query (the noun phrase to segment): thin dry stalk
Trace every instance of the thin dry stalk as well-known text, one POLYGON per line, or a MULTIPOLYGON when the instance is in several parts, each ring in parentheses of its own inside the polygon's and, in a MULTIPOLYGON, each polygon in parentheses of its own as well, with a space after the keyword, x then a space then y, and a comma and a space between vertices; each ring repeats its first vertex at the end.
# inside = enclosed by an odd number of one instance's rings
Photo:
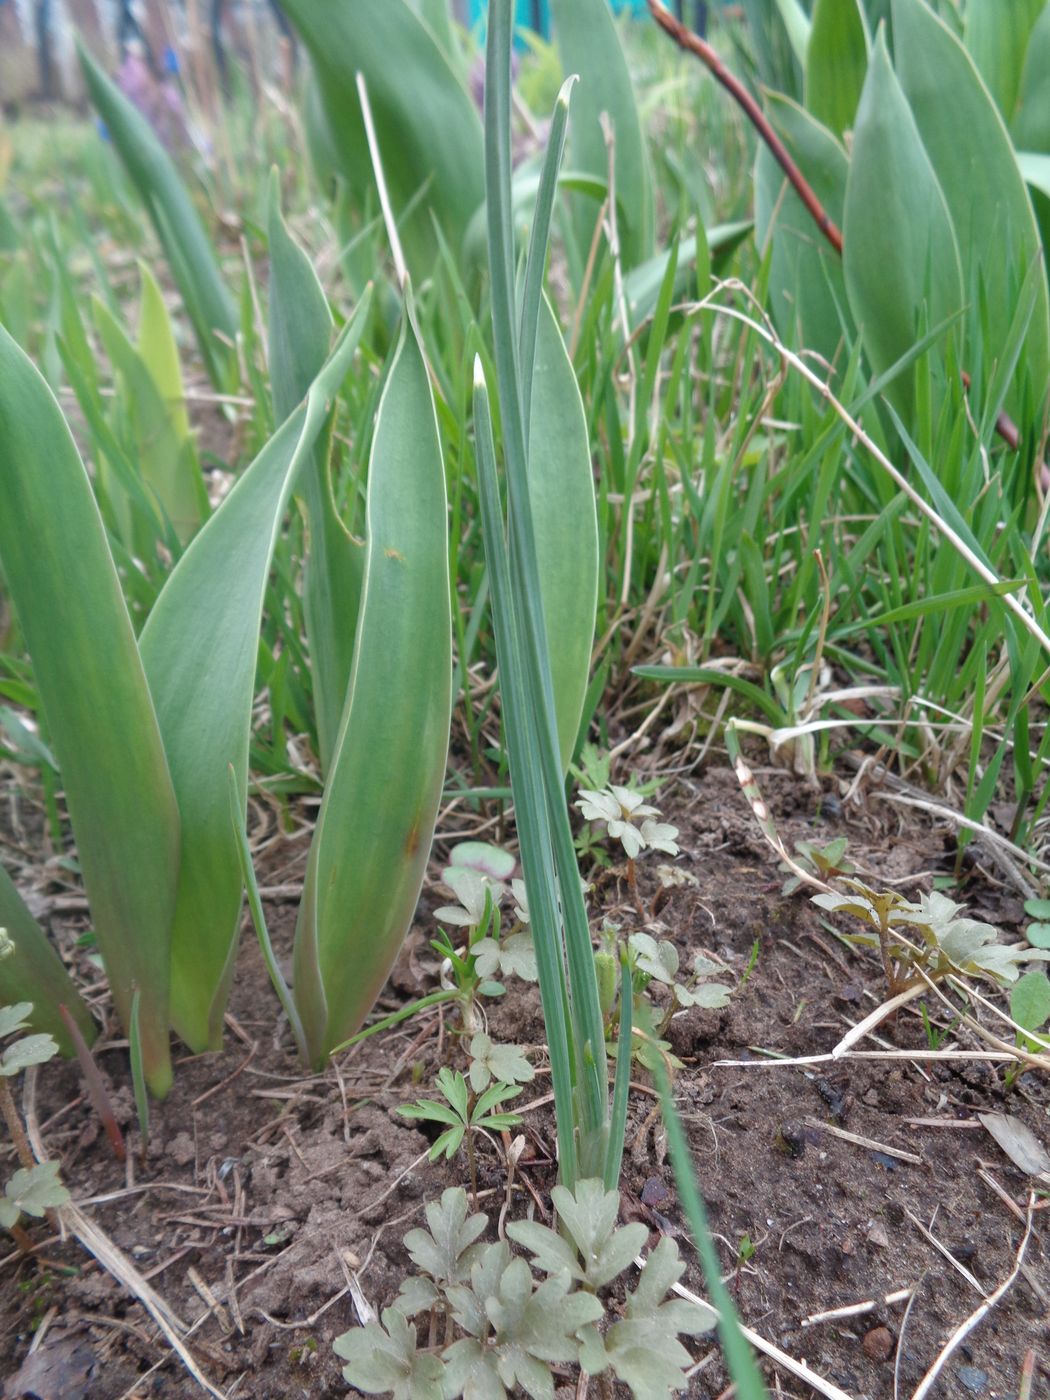
POLYGON ((1013 1269, 1004 1281, 981 1305, 962 1322, 948 1340, 913 1394, 912 1400, 924 1400, 935 1384, 952 1354, 965 1339, 995 1307, 1017 1279, 1022 1267, 1025 1252, 1032 1233, 1033 1218, 1032 1213, 1035 1202, 1034 1195, 1029 1195, 1025 1232, 1017 1252, 1013 1269))

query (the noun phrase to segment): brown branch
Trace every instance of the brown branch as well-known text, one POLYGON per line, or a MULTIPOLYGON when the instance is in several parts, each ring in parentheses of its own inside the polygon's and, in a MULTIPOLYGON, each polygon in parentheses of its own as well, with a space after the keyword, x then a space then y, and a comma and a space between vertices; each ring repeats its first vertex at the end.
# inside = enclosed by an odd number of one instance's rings
MULTIPOLYGON (((648 0, 649 9, 654 19, 679 47, 697 57, 743 110, 781 168, 803 204, 826 239, 841 257, 843 251, 843 234, 828 214, 814 191, 778 136, 759 105, 741 82, 725 66, 712 46, 686 27, 658 0, 648 0)), ((1011 450, 1017 451, 1021 441, 1019 428, 1005 412, 999 412, 994 428, 1011 450)), ((971 382, 969 374, 964 371, 961 376, 965 388, 969 390, 971 382)))
POLYGON ((843 254, 842 232, 830 217, 758 104, 742 83, 725 66, 713 47, 683 25, 657 0, 648 0, 650 10, 655 20, 682 49, 695 55, 742 108, 780 166, 820 230, 837 253, 843 254))

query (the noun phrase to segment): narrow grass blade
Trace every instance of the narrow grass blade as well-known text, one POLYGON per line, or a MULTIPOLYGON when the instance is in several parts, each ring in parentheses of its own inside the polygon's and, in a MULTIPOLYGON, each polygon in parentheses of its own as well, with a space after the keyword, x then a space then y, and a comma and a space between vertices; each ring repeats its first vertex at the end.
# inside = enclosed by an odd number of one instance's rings
POLYGON ((415 909, 429 854, 444 779, 451 714, 451 612, 445 479, 437 422, 425 363, 408 310, 380 404, 369 466, 366 561, 349 691, 310 853, 295 941, 294 989, 312 1064, 321 1066, 329 1053, 361 1026, 393 964, 415 909))
POLYGON ((303 403, 273 436, 186 550, 162 590, 142 632, 140 647, 164 740, 183 823, 179 890, 172 937, 171 1023, 193 1050, 219 1045, 240 917, 241 885, 238 852, 228 813, 227 765, 233 763, 241 793, 246 793, 251 714, 263 604, 274 553, 291 490, 325 426, 334 396, 349 368, 363 322, 359 308, 303 403))
POLYGON ((90 96, 106 127, 157 232, 194 329, 205 365, 215 386, 222 389, 236 369, 231 347, 237 338, 236 310, 218 267, 214 250, 173 162, 145 119, 112 83, 78 39, 77 51, 90 96), (226 339, 227 345, 217 338, 216 332, 226 339))
POLYGON ((734 1306, 722 1278, 721 1264, 712 1239, 702 1198, 697 1187, 694 1167, 680 1119, 674 1105, 669 1078, 662 1060, 657 1060, 654 1071, 679 1198, 701 1261, 710 1300, 718 1315, 718 1329, 726 1363, 739 1400, 766 1400, 767 1393, 751 1349, 741 1331, 734 1306))
POLYGON ((164 1095, 171 1081, 168 1041, 169 948, 179 854, 179 816, 157 720, 125 603, 91 485, 59 406, 41 376, 6 333, 0 328, 0 538, 0 560, 30 654, 52 744, 59 763, 93 921, 121 1020, 128 1027, 133 987, 141 988, 144 1070, 153 1093, 164 1095))
POLYGON ((0 864, 0 924, 14 945, 14 951, 0 960, 0 1006, 30 1001, 34 1009, 28 1021, 35 1032, 52 1034, 64 1056, 73 1054, 73 1047, 66 1024, 58 1009, 63 1004, 75 1019, 86 1041, 91 1043, 97 1034, 97 1026, 59 957, 19 894, 5 868, 0 864))
POLYGON ((288 1019, 298 1049, 305 1061, 307 1049, 301 1021, 290 989, 283 975, 272 945, 245 827, 246 796, 240 789, 235 768, 231 762, 227 770, 231 822, 236 842, 242 878, 246 889, 249 909, 266 968, 281 1005, 288 1019))

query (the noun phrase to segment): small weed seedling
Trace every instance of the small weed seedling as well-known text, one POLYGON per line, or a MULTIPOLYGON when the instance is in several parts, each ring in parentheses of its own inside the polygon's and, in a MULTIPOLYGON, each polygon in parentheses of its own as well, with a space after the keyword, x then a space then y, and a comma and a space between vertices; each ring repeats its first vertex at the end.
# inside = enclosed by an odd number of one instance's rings
POLYGON ((473 1198, 477 1199, 477 1186, 474 1135, 477 1131, 503 1131, 520 1123, 520 1117, 512 1112, 497 1112, 498 1106, 520 1093, 520 1088, 504 1082, 490 1083, 488 1088, 476 1095, 470 1090, 462 1073, 444 1067, 438 1072, 437 1085, 445 1102, 421 1099, 414 1104, 402 1106, 398 1111, 406 1118, 448 1124, 430 1149, 430 1159, 435 1160, 443 1153, 449 1160, 465 1141, 469 1165, 473 1198))
POLYGON ((664 1400, 684 1387, 692 1359, 678 1338, 710 1330, 715 1315, 699 1305, 666 1296, 684 1270, 675 1241, 664 1237, 650 1255, 635 1290, 627 1291, 625 1305, 609 1322, 601 1295, 632 1263, 644 1247, 649 1231, 639 1222, 615 1229, 620 1197, 595 1180, 583 1180, 573 1193, 559 1185, 552 1194, 562 1227, 561 1233, 532 1220, 509 1223, 506 1234, 532 1257, 513 1256, 507 1242, 481 1243, 488 1221, 483 1213, 470 1215, 463 1188, 447 1188, 440 1202, 426 1206, 429 1230, 414 1229, 404 1239, 418 1273, 406 1279, 394 1304, 377 1322, 347 1332, 334 1343, 348 1382, 368 1394, 393 1394, 396 1400, 453 1400, 465 1394, 503 1400, 518 1387, 535 1400, 552 1400, 555 1387, 552 1365, 579 1365, 590 1377, 612 1375, 629 1386, 636 1400, 664 1400), (428 1340, 423 1348, 411 1319, 419 1319, 428 1340))
POLYGON ((965 917, 965 907, 936 891, 921 895, 918 902, 910 902, 897 892, 878 892, 853 877, 839 880, 850 893, 824 892, 812 896, 814 903, 827 911, 849 913, 867 925, 873 932, 845 935, 851 942, 879 949, 891 997, 911 986, 919 969, 933 980, 958 972, 981 977, 1000 985, 1017 982, 1021 964, 1034 960, 1050 960, 1050 951, 1000 943, 994 926, 965 917))
MULTIPOLYGON (((626 966, 630 976, 633 998, 633 1024, 652 1027, 649 1036, 636 1036, 633 1048, 634 1059, 645 1068, 652 1070, 654 1057, 660 1056, 676 1069, 681 1067, 663 1037, 675 1012, 694 1006, 719 1010, 728 1005, 732 989, 724 984, 707 980, 713 973, 726 971, 723 965, 699 953, 693 956, 691 974, 681 975, 679 951, 671 941, 656 939, 643 931, 628 936, 626 966), (657 1008, 648 991, 654 982, 668 989, 667 1001, 657 1008)), ((595 956, 601 1001, 611 1053, 620 1019, 619 1007, 615 995, 620 942, 617 926, 607 922, 602 934, 602 946, 595 956)))
POLYGON ((636 859, 646 849, 658 850, 676 857, 680 852, 677 844, 678 828, 659 820, 659 809, 645 800, 645 794, 636 788, 609 785, 599 790, 580 789, 580 801, 575 804, 588 823, 577 839, 577 852, 593 851, 595 833, 592 824, 603 824, 608 838, 619 841, 626 856, 626 878, 633 897, 641 910, 637 889, 636 859))
MULTIPOLYGON (((21 1164, 6 1183, 0 1202, 0 1225, 10 1231, 20 1249, 28 1253, 32 1246, 19 1223, 22 1214, 41 1218, 48 1209, 64 1204, 69 1200, 68 1192, 58 1179, 59 1165, 56 1161, 35 1162, 8 1080, 31 1066, 47 1062, 58 1052, 58 1046, 49 1034, 23 1035, 7 1045, 0 1057, 0 1110, 21 1164)), ((0 1008, 0 1042, 26 1029, 32 1009, 31 1003, 24 1002, 0 1008)), ((5 930, 0 928, 0 957, 14 956, 14 947, 5 930)))

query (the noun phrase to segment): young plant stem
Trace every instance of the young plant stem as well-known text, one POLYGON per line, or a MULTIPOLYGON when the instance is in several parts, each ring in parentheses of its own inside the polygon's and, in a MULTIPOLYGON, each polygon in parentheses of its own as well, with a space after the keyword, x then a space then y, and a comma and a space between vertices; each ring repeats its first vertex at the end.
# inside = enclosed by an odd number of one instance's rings
POLYGON ((106 1087, 88 1046, 76 1023, 66 1007, 60 1004, 58 1009, 66 1027, 84 1078, 89 1098, 103 1126, 115 1157, 120 1162, 126 1161, 126 1147, 123 1135, 115 1117, 106 1087))
POLYGON ((7 1077, 0 1076, 0 1108, 21 1165, 26 1171, 32 1171, 36 1163, 10 1088, 7 1077))
POLYGON ((474 1209, 478 1210, 478 1198, 476 1164, 473 1130, 468 1125, 465 1137, 471 1184, 471 1193, 474 1209))

